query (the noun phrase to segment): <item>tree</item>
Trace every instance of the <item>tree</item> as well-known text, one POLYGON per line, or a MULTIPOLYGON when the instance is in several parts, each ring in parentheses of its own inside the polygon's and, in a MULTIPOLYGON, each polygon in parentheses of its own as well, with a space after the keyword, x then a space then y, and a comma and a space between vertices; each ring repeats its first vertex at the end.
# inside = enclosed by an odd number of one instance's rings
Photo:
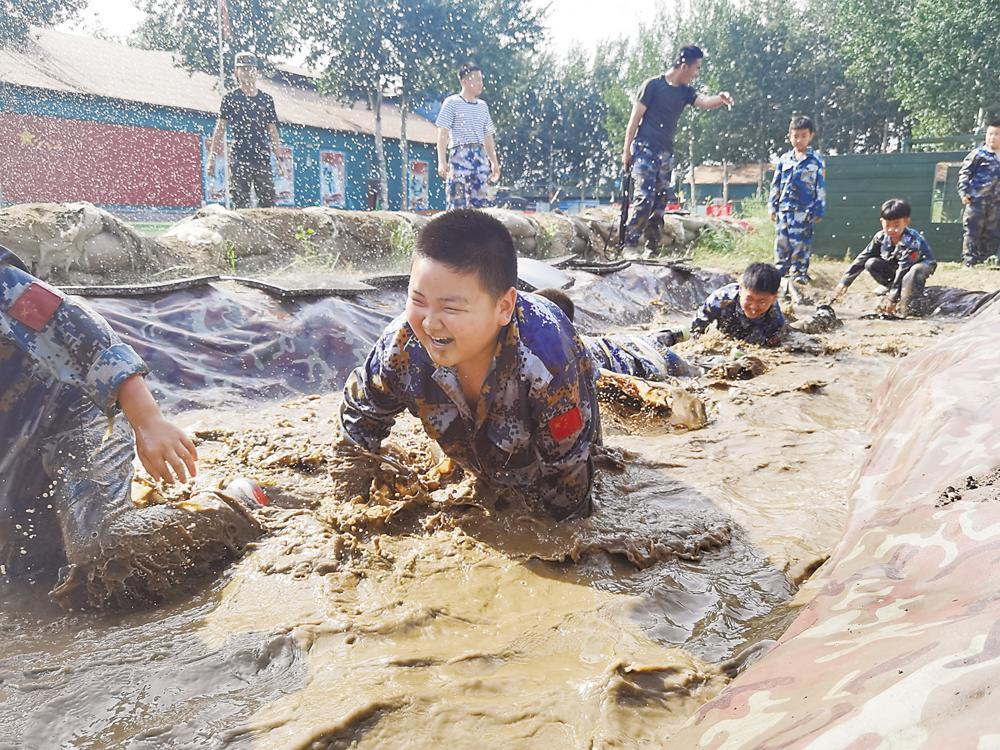
POLYGON ((31 26, 51 26, 67 19, 86 8, 88 0, 0 0, 0 45, 6 45, 26 38, 31 26))
MULTIPOLYGON (((169 50, 178 54, 184 67, 215 75, 219 75, 219 0, 138 0, 137 5, 147 16, 133 35, 132 43, 147 49, 169 50)), ((263 60, 289 56, 297 44, 292 28, 288 5, 280 0, 224 0, 228 24, 223 24, 224 31, 223 50, 225 73, 229 76, 233 69, 233 59, 238 52, 252 52, 263 60)))

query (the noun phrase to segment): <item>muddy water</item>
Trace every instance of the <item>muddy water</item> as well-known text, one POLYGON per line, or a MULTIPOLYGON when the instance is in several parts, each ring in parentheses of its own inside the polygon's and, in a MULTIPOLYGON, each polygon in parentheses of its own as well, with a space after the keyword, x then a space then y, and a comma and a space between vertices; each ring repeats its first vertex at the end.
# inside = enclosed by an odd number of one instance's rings
MULTIPOLYGON (((333 435, 336 397, 311 398, 273 407, 188 414, 184 420, 200 437, 204 481, 242 472, 268 478, 279 501, 264 518, 272 533, 214 585, 181 593, 174 604, 153 612, 114 616, 64 616, 44 604, 43 589, 1 588, 0 748, 340 748, 471 747, 576 748, 657 747, 699 705, 718 693, 735 670, 744 647, 776 636, 786 623, 796 581, 824 558, 843 526, 845 486, 865 447, 870 392, 898 356, 950 323, 848 320, 846 330, 794 340, 791 351, 758 352, 768 371, 749 381, 702 378, 691 388, 707 403, 708 426, 682 434, 652 417, 608 409, 609 455, 601 460, 594 518, 552 528, 512 500, 493 497, 457 474, 438 479, 432 470, 439 457, 406 419, 397 427, 390 451, 412 474, 392 466, 335 465, 325 450, 333 435)), ((685 352, 692 357, 713 355, 710 341, 685 352)))

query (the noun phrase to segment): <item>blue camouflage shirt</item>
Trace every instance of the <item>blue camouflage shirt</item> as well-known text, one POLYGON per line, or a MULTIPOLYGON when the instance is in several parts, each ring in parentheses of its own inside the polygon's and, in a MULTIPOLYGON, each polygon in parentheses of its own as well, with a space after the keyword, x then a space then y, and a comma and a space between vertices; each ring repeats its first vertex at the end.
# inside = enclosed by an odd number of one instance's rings
POLYGON ((598 367, 619 374, 632 376, 654 381, 665 380, 670 377, 689 376, 697 373, 695 369, 669 348, 679 341, 677 333, 668 330, 651 334, 595 337, 585 336, 581 337, 598 367))
POLYGON ((771 213, 776 214, 787 212, 804 212, 812 219, 822 218, 825 210, 825 162, 820 154, 808 148, 803 159, 797 160, 794 149, 787 152, 780 157, 774 171, 768 200, 771 213))
POLYGON ((960 196, 967 197, 977 200, 993 197, 1000 198, 1000 155, 991 151, 983 145, 969 153, 963 162, 959 172, 958 189, 960 196))
POLYGON ((119 387, 132 375, 148 372, 146 365, 131 347, 123 343, 103 319, 78 300, 66 296, 32 276, 17 257, 0 247, 0 483, 6 478, 8 465, 20 451, 28 449, 46 423, 58 417, 68 405, 85 396, 107 414, 115 413, 119 387))
POLYGON ((549 301, 518 293, 514 317, 499 333, 493 364, 473 412, 465 398, 455 369, 435 365, 402 315, 390 324, 374 347, 366 362, 352 373, 345 387, 340 417, 344 436, 374 452, 388 435, 397 415, 405 409, 420 419, 428 435, 440 445, 444 453, 494 487, 518 489, 536 494, 552 516, 558 519, 589 512, 592 475, 591 445, 601 440, 599 412, 596 397, 596 368, 568 319, 549 301))
POLYGON ((696 337, 708 329, 713 320, 723 334, 754 344, 764 346, 775 346, 780 343, 782 333, 786 323, 777 301, 762 315, 755 319, 749 319, 744 312, 740 303, 740 291, 738 283, 732 283, 717 290, 710 295, 691 324, 692 337, 696 337))
POLYGON ((897 264, 897 270, 890 288, 889 299, 895 303, 901 297, 902 283, 907 272, 917 263, 927 263, 937 265, 929 245, 923 236, 911 227, 907 227, 900 238, 899 242, 894 246, 886 233, 881 230, 874 235, 871 241, 856 257, 840 281, 843 286, 848 287, 864 271, 867 261, 873 258, 877 258, 897 264))

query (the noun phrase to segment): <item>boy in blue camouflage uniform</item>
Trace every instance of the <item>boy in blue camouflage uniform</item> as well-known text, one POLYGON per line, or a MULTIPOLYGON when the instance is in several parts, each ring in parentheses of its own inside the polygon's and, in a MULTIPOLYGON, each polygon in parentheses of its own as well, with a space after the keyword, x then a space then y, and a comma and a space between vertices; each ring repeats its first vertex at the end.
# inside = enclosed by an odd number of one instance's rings
POLYGON ((888 290, 884 311, 894 315, 899 304, 902 315, 921 314, 926 280, 936 270, 936 262, 928 243, 921 234, 910 226, 911 207, 905 200, 891 199, 882 204, 880 214, 882 230, 876 233, 869 244, 856 257, 836 287, 834 297, 836 301, 841 300, 854 280, 864 271, 868 271, 877 282, 888 290))
POLYGON ((657 246, 662 228, 664 212, 670 196, 674 137, 680 116, 688 105, 703 109, 715 109, 724 105, 731 107, 734 101, 727 91, 713 96, 700 95, 691 84, 698 76, 704 55, 697 46, 685 46, 680 50, 671 71, 645 81, 640 89, 632 110, 626 132, 622 156, 623 169, 631 174, 633 185, 633 197, 625 230, 623 252, 629 257, 637 255, 640 238, 645 234, 650 251, 657 246))
POLYGON ((809 117, 797 116, 790 121, 788 137, 793 148, 780 157, 775 169, 769 194, 769 207, 772 221, 776 222, 776 236, 774 252, 775 265, 783 277, 790 274, 796 284, 808 284, 810 280, 808 274, 814 225, 823 217, 825 208, 825 164, 821 156, 808 146, 816 133, 814 125, 809 117))
POLYGON ((147 365, 91 309, 35 278, 15 255, 0 247, 0 564, 2 575, 34 578, 34 574, 60 567, 52 597, 64 606, 96 606, 151 597, 147 586, 177 581, 189 562, 226 558, 238 545, 256 536, 260 529, 224 502, 205 499, 203 514, 161 504, 137 509, 131 502, 132 461, 137 449, 141 461, 154 479, 172 483, 174 473, 181 482, 196 473, 196 448, 180 429, 165 420, 144 382, 147 365), (114 418, 120 407, 128 421, 114 418))
POLYGON ((495 129, 487 103, 478 97, 482 93, 484 82, 480 66, 468 61, 457 70, 462 92, 446 97, 434 124, 438 129, 437 151, 439 176, 446 181, 447 209, 464 208, 483 208, 490 204, 487 187, 489 181, 499 182, 500 172, 495 143, 495 129))
POLYGON ((963 263, 967 266, 973 266, 1000 252, 1000 119, 990 123, 987 129, 984 144, 970 152, 962 164, 959 175, 958 191, 965 206, 963 217, 964 238, 963 247, 963 263))
POLYGON ((370 451, 377 451, 399 413, 408 409, 448 456, 494 489, 520 491, 529 501, 535 497, 555 520, 589 514, 593 467, 590 447, 601 439, 594 366, 571 325, 549 302, 516 292, 517 267, 512 238, 500 222, 480 211, 459 209, 435 217, 417 234, 405 313, 389 325, 364 364, 349 376, 340 415, 343 439, 370 451))
POLYGON ((761 346, 776 346, 780 343, 786 323, 777 301, 777 296, 782 276, 774 266, 762 263, 754 263, 747 267, 740 283, 732 283, 717 290, 708 297, 690 327, 692 338, 698 338, 714 321, 721 332, 731 337, 761 346))
MULTIPOLYGON (((696 377, 702 374, 701 368, 688 363, 670 348, 685 338, 682 332, 663 330, 654 333, 642 334, 628 334, 611 337, 607 336, 584 336, 580 337, 598 368, 619 374, 654 381, 662 381, 672 377, 696 377)), ((547 288, 536 291, 535 294, 550 301, 558 307, 572 323, 575 316, 575 305, 568 295, 559 289, 547 288)))

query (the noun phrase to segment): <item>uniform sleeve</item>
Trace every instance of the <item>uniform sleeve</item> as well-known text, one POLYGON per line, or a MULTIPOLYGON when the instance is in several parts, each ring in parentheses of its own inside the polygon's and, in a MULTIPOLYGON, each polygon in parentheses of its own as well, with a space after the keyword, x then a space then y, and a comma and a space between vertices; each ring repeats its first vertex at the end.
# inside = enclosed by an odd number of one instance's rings
POLYGON ((343 399, 340 410, 340 419, 343 436, 370 451, 377 451, 383 441, 389 434, 397 416, 406 407, 393 391, 390 382, 386 358, 393 336, 388 334, 377 342, 365 363, 353 371, 344 387, 343 399))
POLYGON ((24 271, 6 264, 0 264, 0 335, 9 340, 39 367, 61 383, 77 387, 106 414, 114 413, 118 392, 123 382, 134 375, 148 373, 148 367, 133 349, 122 342, 104 319, 79 300, 67 297, 24 271))
POLYGON ((972 197, 972 181, 975 171, 975 164, 978 153, 978 148, 969 153, 963 161, 959 171, 958 184, 958 193, 963 198, 972 197))
POLYGON ((454 100, 448 98, 443 103, 435 122, 435 126, 439 128, 450 129, 454 126, 454 100))
POLYGON ((561 520, 586 508, 589 502, 593 473, 591 446, 596 433, 599 437, 599 416, 596 403, 596 386, 590 360, 586 355, 579 360, 572 356, 568 357, 557 377, 552 380, 543 396, 533 396, 532 410, 536 427, 535 442, 541 461, 540 498, 545 507, 554 518, 561 520))
POLYGON ((651 78, 644 82, 639 89, 637 96, 637 101, 648 108, 652 103, 654 96, 653 82, 657 79, 651 78))
POLYGON ((496 133, 496 129, 492 119, 490 111, 487 104, 485 108, 486 112, 485 133, 486 136, 492 135, 496 133))
POLYGON ((825 212, 826 193, 825 176, 826 169, 824 160, 820 159, 817 169, 817 175, 815 185, 814 199, 809 210, 810 215, 815 219, 822 218, 825 212))
POLYGON ((692 86, 688 85, 685 89, 685 104, 688 106, 692 106, 697 98, 699 94, 696 88, 692 86))
POLYGON ((782 160, 779 158, 773 173, 768 199, 770 213, 777 214, 780 200, 783 180, 782 167, 782 160))
POLYGON ((705 301, 691 324, 691 333, 693 337, 705 332, 713 322, 718 320, 720 315, 720 308, 718 302, 718 291, 712 293, 705 301))
POLYGON ((865 266, 868 260, 875 257, 879 257, 879 252, 882 239, 882 232, 877 232, 869 243, 855 258, 841 279, 839 283, 845 287, 849 287, 860 274, 865 270, 865 266))

